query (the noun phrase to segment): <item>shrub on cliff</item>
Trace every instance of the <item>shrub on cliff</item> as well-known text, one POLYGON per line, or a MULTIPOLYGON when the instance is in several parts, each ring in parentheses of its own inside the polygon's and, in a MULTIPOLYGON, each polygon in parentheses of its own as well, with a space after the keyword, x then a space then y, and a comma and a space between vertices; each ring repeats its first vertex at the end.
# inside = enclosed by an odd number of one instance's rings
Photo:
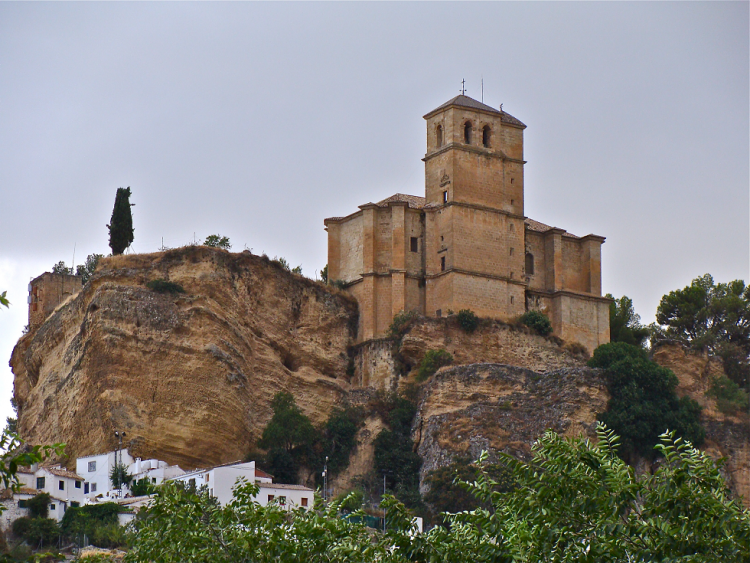
POLYGON ((472 311, 468 309, 462 309, 457 313, 457 318, 459 325, 465 332, 470 333, 474 332, 479 324, 479 319, 476 314, 472 311))
POLYGON ((115 202, 110 222, 107 226, 109 230, 109 244, 113 255, 118 255, 123 253, 132 243, 134 239, 134 232, 132 220, 131 205, 128 199, 131 195, 130 187, 126 188, 118 188, 116 195, 115 202))
POLYGON ((207 237, 204 242, 204 246, 207 246, 215 248, 219 248, 227 250, 231 250, 231 245, 230 240, 228 237, 217 234, 212 234, 207 237))
POLYGON ((553 332, 551 323, 548 317, 539 311, 533 310, 525 313, 519 317, 518 321, 532 329, 538 334, 542 336, 546 336, 553 332))
POLYGON ((163 279, 156 279, 148 282, 146 286, 153 291, 159 293, 170 293, 174 294, 179 293, 185 293, 184 288, 179 284, 163 279))
POLYGON ((706 395, 716 399, 717 407, 722 413, 731 414, 741 411, 747 410, 749 405, 748 394, 743 390, 736 383, 725 376, 721 376, 713 380, 711 387, 706 393, 706 395))
POLYGON ((391 323, 387 332, 387 336, 390 338, 401 338, 408 330, 412 325, 416 319, 417 313, 413 311, 401 311, 395 315, 391 323))
POLYGON ((421 361, 418 370, 416 377, 417 381, 424 381, 436 373, 439 368, 449 365, 453 363, 453 358, 450 353, 443 349, 439 349, 435 350, 428 350, 421 361))
POLYGON ((103 255, 94 253, 95 254, 88 255, 84 264, 78 265, 76 268, 76 275, 81 277, 84 285, 87 283, 93 274, 99 262, 103 255))
POLYGON ((689 397, 678 398, 675 392, 678 382, 673 372, 648 359, 646 352, 643 348, 620 342, 603 344, 597 348, 588 364, 592 367, 605 369, 605 376, 610 397, 606 411, 598 415, 598 419, 621 436, 621 455, 628 460, 635 452, 650 460, 655 454, 655 448, 661 434, 668 430, 698 446, 702 444, 706 433, 700 422, 701 407, 689 397))

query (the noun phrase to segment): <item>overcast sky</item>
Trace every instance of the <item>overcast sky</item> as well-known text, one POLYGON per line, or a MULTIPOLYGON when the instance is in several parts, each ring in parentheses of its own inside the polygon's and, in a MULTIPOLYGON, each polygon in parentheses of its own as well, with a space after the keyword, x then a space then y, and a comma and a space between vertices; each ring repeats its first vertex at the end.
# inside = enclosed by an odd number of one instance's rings
POLYGON ((644 321, 651 322, 660 297, 708 271, 719 281, 749 278, 748 3, 696 2, 658 3, 15 3, 1 2, 0 19, 0 291, 7 289, 12 308, 0 311, 0 417, 8 415, 13 378, 6 361, 27 320, 27 282, 60 260, 81 263, 89 253, 109 253, 107 228, 117 187, 132 187, 136 252, 149 252, 219 233, 230 237, 234 249, 284 257, 312 277, 327 261, 323 218, 350 214, 361 204, 397 193, 424 194, 425 113, 456 95, 464 78, 468 95, 480 100, 483 77, 485 104, 503 108, 525 124, 525 215, 580 235, 594 233, 608 237, 603 249, 603 292, 630 296, 644 321))

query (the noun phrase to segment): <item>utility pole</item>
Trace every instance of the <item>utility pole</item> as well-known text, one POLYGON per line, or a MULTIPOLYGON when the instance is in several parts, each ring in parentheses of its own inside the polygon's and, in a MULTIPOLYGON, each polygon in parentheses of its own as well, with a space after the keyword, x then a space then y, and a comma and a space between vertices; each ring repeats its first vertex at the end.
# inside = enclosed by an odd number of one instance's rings
POLYGON ((122 470, 122 439, 126 436, 125 432, 114 431, 114 433, 116 438, 118 439, 118 449, 115 456, 115 465, 117 473, 116 473, 118 480, 118 498, 122 498, 122 477, 123 479, 122 470), (119 454, 119 464, 118 461, 118 452, 119 454))
POLYGON ((328 481, 327 464, 329 457, 327 456, 326 455, 325 460, 324 469, 322 473, 323 479, 324 479, 323 490, 323 496, 324 500, 328 500, 328 481))

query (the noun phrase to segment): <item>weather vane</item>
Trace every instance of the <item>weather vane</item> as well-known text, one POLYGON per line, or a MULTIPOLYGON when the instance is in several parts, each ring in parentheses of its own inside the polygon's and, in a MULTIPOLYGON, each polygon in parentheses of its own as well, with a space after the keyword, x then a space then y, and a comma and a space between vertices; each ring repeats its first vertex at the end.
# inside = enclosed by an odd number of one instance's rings
POLYGON ((465 95, 465 81, 466 80, 462 79, 462 95, 465 95))

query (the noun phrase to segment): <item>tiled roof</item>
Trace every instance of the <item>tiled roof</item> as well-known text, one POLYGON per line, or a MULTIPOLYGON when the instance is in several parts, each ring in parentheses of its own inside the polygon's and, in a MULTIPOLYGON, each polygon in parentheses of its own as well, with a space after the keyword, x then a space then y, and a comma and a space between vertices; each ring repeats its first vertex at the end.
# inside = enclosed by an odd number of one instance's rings
POLYGON ((81 477, 77 474, 73 472, 58 468, 45 467, 44 469, 56 476, 69 478, 81 481, 85 481, 85 479, 81 477))
POLYGON ((311 488, 299 485, 287 484, 265 483, 260 483, 258 488, 265 489, 275 489, 296 490, 300 490, 313 492, 311 488))
MULTIPOLYGON (((553 227, 532 219, 526 217, 525 224, 528 229, 536 232, 543 233, 558 227, 553 227)), ((579 237, 562 229, 560 229, 564 231, 562 235, 564 237, 577 239, 581 237, 579 237)))
POLYGON ((420 209, 425 206, 425 199, 424 197, 405 194, 398 194, 398 193, 380 201, 376 205, 379 207, 387 207, 388 203, 403 202, 407 203, 409 208, 420 209))
POLYGON ((272 478, 272 475, 269 474, 265 472, 260 469, 256 468, 255 471, 255 475, 256 477, 267 478, 272 478))
POLYGON ((500 115, 502 123, 507 123, 523 127, 527 127, 521 121, 504 111, 496 109, 465 95, 459 95, 431 111, 425 117, 449 106, 456 106, 485 111, 500 115))

